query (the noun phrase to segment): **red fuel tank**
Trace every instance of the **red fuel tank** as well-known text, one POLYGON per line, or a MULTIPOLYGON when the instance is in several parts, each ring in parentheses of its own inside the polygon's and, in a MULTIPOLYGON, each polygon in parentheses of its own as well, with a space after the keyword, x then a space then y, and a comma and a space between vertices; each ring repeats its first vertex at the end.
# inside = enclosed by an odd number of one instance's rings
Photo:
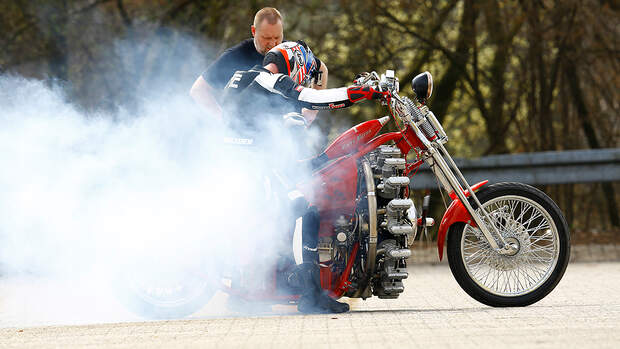
POLYGON ((357 150, 362 145, 370 141, 389 120, 389 115, 381 118, 367 121, 359 124, 351 128, 334 140, 323 153, 327 155, 328 159, 332 159, 349 154, 357 150))

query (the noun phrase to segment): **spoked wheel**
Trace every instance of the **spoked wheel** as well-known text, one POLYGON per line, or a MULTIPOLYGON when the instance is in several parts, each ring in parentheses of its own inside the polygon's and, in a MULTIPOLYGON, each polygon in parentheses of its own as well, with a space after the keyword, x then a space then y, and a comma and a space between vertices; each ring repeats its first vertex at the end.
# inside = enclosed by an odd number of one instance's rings
MULTIPOLYGON (((542 299, 553 290, 563 276, 569 260, 570 244, 569 230, 561 211, 553 201, 541 191, 533 187, 518 183, 499 183, 481 190, 477 195, 482 205, 487 211, 492 222, 498 229, 507 243, 517 246, 517 251, 509 255, 501 255, 492 249, 480 230, 469 225, 460 223, 451 226, 448 236, 447 251, 450 268, 459 285, 472 297, 482 303, 492 306, 501 307, 530 305, 542 299)), ((488 220, 482 218, 488 225, 488 220)))
POLYGON ((199 270, 188 268, 157 268, 155 273, 153 268, 139 268, 134 265, 130 270, 124 270, 117 278, 116 292, 122 303, 130 310, 140 316, 151 319, 172 319, 185 317, 199 310, 210 300, 217 290, 217 285, 214 281, 199 270))

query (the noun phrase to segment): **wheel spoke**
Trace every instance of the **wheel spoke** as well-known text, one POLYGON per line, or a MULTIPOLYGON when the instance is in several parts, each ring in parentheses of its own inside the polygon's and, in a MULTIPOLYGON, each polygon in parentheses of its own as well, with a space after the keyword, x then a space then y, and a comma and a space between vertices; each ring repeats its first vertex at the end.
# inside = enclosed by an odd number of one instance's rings
POLYGON ((552 240, 550 241, 553 241, 553 237, 550 234, 550 232, 548 228, 547 231, 542 235, 535 240, 530 243, 530 245, 534 245, 535 244, 539 241, 544 238, 551 237, 552 240))
POLYGON ((534 221, 539 218, 543 216, 538 212, 533 209, 533 207, 529 206, 534 212, 535 213, 531 215, 528 220, 522 223, 526 228, 526 231, 534 221))
POLYGON ((521 279, 519 276, 520 271, 522 274, 521 266, 518 264, 516 268, 516 280, 518 288, 518 290, 523 290, 527 288, 521 283, 521 279))
POLYGON ((506 196, 494 199, 483 204, 485 209, 489 214, 488 218, 483 216, 485 224, 492 224, 498 228, 503 237, 518 244, 519 249, 514 256, 500 255, 493 250, 477 228, 466 225, 461 242, 461 256, 471 278, 482 287, 497 295, 508 296, 518 295, 533 291, 548 279, 557 261, 558 255, 558 232, 549 215, 537 202, 522 196, 506 196))

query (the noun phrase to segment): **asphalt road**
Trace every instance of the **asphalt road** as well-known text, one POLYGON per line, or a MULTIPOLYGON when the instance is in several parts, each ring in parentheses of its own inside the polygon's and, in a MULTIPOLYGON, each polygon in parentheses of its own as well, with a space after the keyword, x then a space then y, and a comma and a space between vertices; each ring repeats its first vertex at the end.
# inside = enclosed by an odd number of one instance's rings
POLYGON ((200 312, 188 319, 146 322, 139 320, 103 295, 98 295, 94 306, 93 298, 83 297, 76 291, 69 306, 61 300, 55 302, 54 285, 37 285, 29 281, 4 280, 0 286, 0 347, 159 347, 196 347, 203 348, 258 347, 315 348, 320 347, 425 348, 446 347, 469 348, 517 347, 522 348, 620 348, 620 263, 579 263, 569 265, 564 278, 553 292, 539 303, 523 308, 491 308, 477 303, 459 288, 446 265, 416 265, 411 267, 404 294, 397 300, 348 300, 352 306, 351 313, 336 315, 299 315, 293 306, 275 306, 271 313, 258 316, 245 316, 225 309, 226 296, 220 293, 200 312))

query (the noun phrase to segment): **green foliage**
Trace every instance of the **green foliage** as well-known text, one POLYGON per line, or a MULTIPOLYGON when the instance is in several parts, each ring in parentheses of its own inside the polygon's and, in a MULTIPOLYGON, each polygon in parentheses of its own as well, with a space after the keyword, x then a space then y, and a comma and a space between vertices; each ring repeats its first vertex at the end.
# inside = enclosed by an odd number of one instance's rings
MULTIPOLYGON (((620 81, 618 51, 620 20, 617 7, 612 2, 591 0, 536 1, 456 0, 287 1, 99 0, 0 1, 0 71, 47 79, 58 79, 67 83, 73 100, 88 109, 111 109, 150 83, 163 62, 177 57, 163 45, 137 45, 128 57, 110 48, 124 41, 141 42, 155 35, 162 36, 177 50, 182 50, 180 36, 188 35, 203 43, 205 62, 186 62, 177 67, 180 83, 188 88, 207 63, 224 49, 250 36, 250 26, 255 12, 265 6, 275 6, 284 14, 285 38, 291 40, 304 39, 329 68, 329 87, 348 85, 356 74, 364 71, 394 69, 400 78, 402 93, 410 93, 409 80, 419 72, 429 70, 434 75, 435 89, 429 105, 444 123, 451 139, 449 146, 457 156, 476 156, 498 153, 586 148, 619 147, 618 98, 620 81)), ((322 112, 317 123, 329 140, 353 124, 384 115, 385 111, 375 104, 367 103, 343 111, 322 112)))

